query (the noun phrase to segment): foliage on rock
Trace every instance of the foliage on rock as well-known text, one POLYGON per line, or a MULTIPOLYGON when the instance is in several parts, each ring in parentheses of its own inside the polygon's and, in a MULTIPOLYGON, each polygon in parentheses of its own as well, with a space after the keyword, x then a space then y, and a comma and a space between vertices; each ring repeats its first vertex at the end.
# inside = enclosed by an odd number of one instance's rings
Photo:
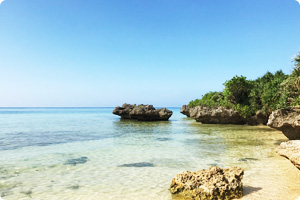
POLYGON ((200 99, 193 100, 187 105, 191 108, 198 106, 204 106, 210 108, 216 108, 220 106, 227 108, 232 108, 238 112, 241 116, 245 117, 254 116, 257 111, 261 111, 265 114, 268 115, 276 109, 300 106, 300 52, 294 59, 294 71, 289 75, 284 74, 281 70, 274 73, 269 72, 255 80, 247 80, 247 78, 243 76, 236 76, 224 83, 225 89, 221 92, 210 92, 206 94, 200 99))

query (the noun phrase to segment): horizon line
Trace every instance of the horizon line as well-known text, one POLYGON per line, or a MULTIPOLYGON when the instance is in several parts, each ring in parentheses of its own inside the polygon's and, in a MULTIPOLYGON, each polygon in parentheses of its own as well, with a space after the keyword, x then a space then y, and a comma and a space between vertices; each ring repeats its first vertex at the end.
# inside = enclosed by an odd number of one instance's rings
MULTIPOLYGON (((0 109, 5 108, 114 108, 118 106, 10 106, 4 107, 6 106, 0 106, 0 109)), ((156 107, 163 108, 161 107, 176 108, 180 108, 180 106, 158 106, 156 107)))

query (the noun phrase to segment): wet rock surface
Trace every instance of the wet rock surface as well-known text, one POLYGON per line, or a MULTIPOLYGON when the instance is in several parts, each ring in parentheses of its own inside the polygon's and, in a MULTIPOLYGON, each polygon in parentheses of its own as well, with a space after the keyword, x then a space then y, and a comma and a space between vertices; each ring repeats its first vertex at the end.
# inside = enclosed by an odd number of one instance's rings
POLYGON ((82 157, 73 159, 69 159, 63 164, 65 165, 69 165, 76 166, 78 164, 83 164, 87 162, 88 161, 88 157, 84 156, 82 157))
POLYGON ((279 147, 277 147, 276 151, 278 154, 287 158, 299 169, 300 169, 300 140, 290 140, 292 141, 282 142, 279 147))
POLYGON ((240 198, 243 194, 243 187, 242 180, 244 172, 243 168, 236 167, 232 167, 227 169, 223 169, 216 166, 210 168, 206 170, 205 169, 192 172, 186 171, 180 174, 177 174, 173 180, 170 186, 170 192, 175 195, 179 196, 183 198, 193 199, 218 200, 240 198))
POLYGON ((273 112, 272 113, 269 118, 267 125, 278 130, 282 131, 283 133, 288 139, 293 140, 300 140, 300 109, 298 108, 292 108, 288 109, 280 109, 273 112))
POLYGON ((134 105, 123 103, 122 107, 117 107, 113 110, 113 114, 121 116, 122 119, 135 119, 139 121, 166 121, 172 116, 173 112, 165 108, 157 109, 154 108, 153 105, 142 105, 144 104, 139 105, 133 104, 134 105))
POLYGON ((193 108, 189 108, 187 105, 183 105, 180 112, 188 117, 194 118, 197 122, 199 122, 207 124, 246 124, 253 125, 266 124, 268 120, 268 115, 263 114, 261 111, 258 111, 255 116, 253 116, 246 118, 243 117, 237 112, 233 109, 223 108, 225 107, 210 108, 201 106, 197 106, 193 108))
POLYGON ((137 163, 132 163, 120 165, 117 167, 152 167, 156 166, 152 163, 148 162, 141 162, 137 163))

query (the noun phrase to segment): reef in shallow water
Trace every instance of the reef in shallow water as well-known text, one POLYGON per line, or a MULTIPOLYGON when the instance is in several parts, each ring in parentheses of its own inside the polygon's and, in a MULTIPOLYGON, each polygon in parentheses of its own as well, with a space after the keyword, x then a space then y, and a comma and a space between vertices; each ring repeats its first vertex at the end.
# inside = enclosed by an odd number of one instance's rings
POLYGON ((71 165, 76 166, 78 164, 83 164, 87 162, 88 161, 88 157, 84 156, 82 157, 73 159, 69 159, 63 164, 66 165, 71 165))
POLYGON ((152 163, 148 162, 141 162, 137 163, 132 163, 120 165, 117 167, 152 167, 156 166, 152 163))

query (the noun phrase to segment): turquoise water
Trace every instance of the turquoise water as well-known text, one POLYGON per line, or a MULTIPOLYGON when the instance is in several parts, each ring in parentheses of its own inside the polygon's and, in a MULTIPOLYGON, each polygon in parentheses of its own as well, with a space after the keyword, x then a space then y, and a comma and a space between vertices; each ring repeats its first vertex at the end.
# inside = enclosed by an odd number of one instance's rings
POLYGON ((112 114, 112 108, 1 108, 0 114, 0 195, 4 200, 15 199, 135 199, 173 199, 168 190, 172 179, 176 174, 186 170, 194 171, 213 165, 228 167, 235 165, 244 167, 246 171, 245 178, 245 199, 260 199, 272 190, 275 197, 293 193, 290 199, 300 195, 300 182, 295 179, 299 174, 287 160, 276 155, 274 149, 280 142, 287 139, 279 132, 264 126, 205 125, 197 123, 181 114, 179 108, 170 108, 174 113, 170 121, 158 122, 142 122, 127 120, 123 120, 112 114), (276 169, 284 168, 293 177, 287 176, 281 180, 273 174, 283 174, 276 169), (266 176, 265 180, 261 183, 261 176, 266 176))

